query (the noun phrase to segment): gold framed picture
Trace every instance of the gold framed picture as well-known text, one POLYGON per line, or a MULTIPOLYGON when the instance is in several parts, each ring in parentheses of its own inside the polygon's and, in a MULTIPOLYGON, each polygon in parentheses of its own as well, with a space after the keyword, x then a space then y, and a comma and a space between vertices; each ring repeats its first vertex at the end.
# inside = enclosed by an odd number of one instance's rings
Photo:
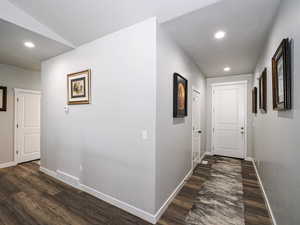
POLYGON ((68 105, 85 104, 90 104, 90 96, 91 76, 91 70, 87 70, 79 72, 70 74, 67 75, 68 95, 68 105))
POLYGON ((188 100, 188 81, 184 77, 177 73, 174 73, 173 76, 173 117, 176 118, 182 118, 187 116, 188 114, 187 108, 188 108, 187 102, 188 100))

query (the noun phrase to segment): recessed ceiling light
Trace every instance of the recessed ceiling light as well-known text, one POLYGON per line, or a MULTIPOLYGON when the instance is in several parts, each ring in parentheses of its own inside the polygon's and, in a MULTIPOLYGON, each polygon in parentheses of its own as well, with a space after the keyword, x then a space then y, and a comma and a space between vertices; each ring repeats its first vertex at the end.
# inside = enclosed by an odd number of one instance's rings
POLYGON ((232 69, 229 67, 225 67, 224 70, 226 72, 230 71, 232 69))
POLYGON ((217 39, 223 39, 225 37, 226 33, 223 31, 219 31, 217 32, 216 32, 214 36, 216 40, 217 39))
POLYGON ((34 48, 35 47, 34 43, 30 42, 24 42, 24 46, 28 47, 29 48, 34 48))

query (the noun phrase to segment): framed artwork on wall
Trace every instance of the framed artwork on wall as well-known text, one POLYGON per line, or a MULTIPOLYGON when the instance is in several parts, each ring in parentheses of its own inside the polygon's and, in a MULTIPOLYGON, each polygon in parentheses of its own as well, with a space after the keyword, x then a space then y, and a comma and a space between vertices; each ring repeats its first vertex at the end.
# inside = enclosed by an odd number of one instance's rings
POLYGON ((290 46, 289 39, 284 39, 280 44, 274 55, 272 59, 272 77, 273 109, 281 111, 282 110, 289 110, 292 108, 291 93, 291 61, 290 46))
POLYGON ((1 86, 0 87, 0 111, 7 111, 7 87, 1 86))
POLYGON ((69 105, 82 104, 90 104, 90 97, 91 75, 91 71, 89 70, 79 72, 70 74, 67 75, 68 95, 68 103, 69 105))
POLYGON ((267 68, 265 68, 261 75, 259 79, 259 108, 261 111, 262 112, 266 113, 267 111, 267 68))
POLYGON ((252 91, 252 113, 257 114, 257 87, 254 87, 252 91))
POLYGON ((188 104, 188 81, 183 77, 177 73, 174 73, 173 78, 173 117, 178 118, 186 117, 188 114, 188 108, 187 110, 188 104))

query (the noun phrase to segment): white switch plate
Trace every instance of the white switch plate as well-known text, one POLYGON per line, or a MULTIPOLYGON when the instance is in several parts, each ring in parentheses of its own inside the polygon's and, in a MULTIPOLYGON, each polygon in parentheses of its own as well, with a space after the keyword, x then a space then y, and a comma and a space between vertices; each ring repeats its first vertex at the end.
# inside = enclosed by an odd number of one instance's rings
POLYGON ((142 133, 142 138, 143 140, 147 140, 148 138, 148 134, 147 130, 143 130, 142 133))

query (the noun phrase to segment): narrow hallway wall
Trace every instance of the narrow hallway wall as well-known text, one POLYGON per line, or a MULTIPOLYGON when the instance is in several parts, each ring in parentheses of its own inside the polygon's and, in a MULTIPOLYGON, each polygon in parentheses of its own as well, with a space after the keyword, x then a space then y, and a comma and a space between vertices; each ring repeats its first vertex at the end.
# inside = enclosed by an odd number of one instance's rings
POLYGON ((278 225, 298 225, 300 221, 299 206, 300 208, 300 194, 299 196, 300 185, 299 166, 300 152, 299 148, 300 144, 300 137, 299 139, 300 130, 300 64, 298 63, 300 59, 300 32, 299 28, 300 24, 300 1, 296 0, 282 0, 280 8, 273 28, 271 31, 263 53, 257 65, 255 76, 255 86, 259 86, 257 80, 264 68, 267 67, 267 113, 258 113, 254 120, 254 156, 257 162, 258 169, 278 225), (271 59, 283 38, 290 38, 292 41, 292 93, 293 109, 289 111, 283 112, 274 111, 272 107, 272 80, 271 59))
POLYGON ((191 169, 192 153, 192 89, 194 88, 200 92, 201 98, 201 128, 202 132, 201 147, 201 154, 205 153, 205 145, 206 125, 205 118, 206 90, 205 78, 198 67, 172 39, 164 30, 163 27, 159 27, 157 35, 158 50, 157 53, 157 96, 156 149, 156 210, 158 210, 184 178, 191 169), (188 80, 188 116, 184 118, 173 118, 173 74, 177 72, 188 80))

